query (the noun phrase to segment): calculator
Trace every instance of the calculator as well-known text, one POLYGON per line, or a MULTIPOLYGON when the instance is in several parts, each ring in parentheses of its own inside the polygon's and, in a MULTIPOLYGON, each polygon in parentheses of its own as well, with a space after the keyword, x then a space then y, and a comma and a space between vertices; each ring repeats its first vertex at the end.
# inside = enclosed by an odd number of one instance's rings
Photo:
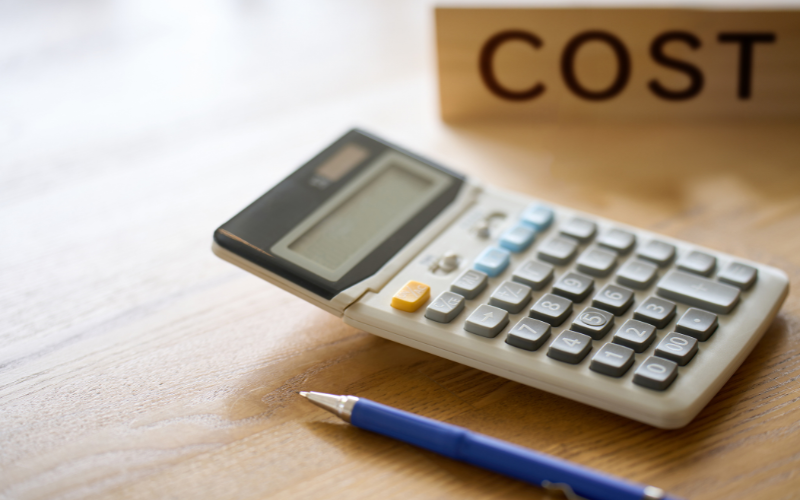
POLYGON ((520 194, 493 188, 357 129, 343 136, 216 230, 212 249, 218 256, 343 319, 348 324, 375 335, 536 388, 661 428, 679 428, 689 423, 737 369, 767 329, 788 293, 788 277, 778 269, 520 194))

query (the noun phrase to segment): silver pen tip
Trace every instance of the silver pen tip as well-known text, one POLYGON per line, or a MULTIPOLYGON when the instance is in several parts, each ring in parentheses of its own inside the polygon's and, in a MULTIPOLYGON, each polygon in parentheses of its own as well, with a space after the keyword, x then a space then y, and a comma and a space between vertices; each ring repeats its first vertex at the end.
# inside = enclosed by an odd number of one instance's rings
POLYGON ((299 395, 305 398, 307 398, 309 394, 309 392, 301 391, 297 393, 299 394, 299 395))

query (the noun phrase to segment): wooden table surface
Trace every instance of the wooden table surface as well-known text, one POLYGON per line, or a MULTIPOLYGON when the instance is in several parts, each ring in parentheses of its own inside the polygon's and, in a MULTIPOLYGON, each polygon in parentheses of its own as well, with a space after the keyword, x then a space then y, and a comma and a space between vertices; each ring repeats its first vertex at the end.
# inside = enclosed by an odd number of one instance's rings
POLYGON ((792 292, 760 344, 698 418, 682 430, 662 431, 345 327, 340 320, 212 256, 211 231, 349 127, 358 125, 484 181, 778 267, 800 287, 800 123, 593 123, 445 124, 438 118, 431 2, 414 2, 110 2, 40 1, 0 3, 0 334, 0 498, 22 498, 544 498, 543 490, 350 427, 302 400, 293 392, 301 389, 356 394, 459 425, 695 499, 800 499, 800 299, 792 292))

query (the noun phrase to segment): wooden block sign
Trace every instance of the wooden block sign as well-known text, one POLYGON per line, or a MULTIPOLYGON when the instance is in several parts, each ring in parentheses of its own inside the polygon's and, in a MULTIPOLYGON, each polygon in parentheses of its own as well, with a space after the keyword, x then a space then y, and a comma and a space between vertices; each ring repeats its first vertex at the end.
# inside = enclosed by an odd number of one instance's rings
POLYGON ((458 8, 437 8, 436 21, 441 111, 446 122, 478 118, 595 118, 618 117, 649 118, 800 118, 800 11, 732 11, 677 9, 624 9, 458 8))

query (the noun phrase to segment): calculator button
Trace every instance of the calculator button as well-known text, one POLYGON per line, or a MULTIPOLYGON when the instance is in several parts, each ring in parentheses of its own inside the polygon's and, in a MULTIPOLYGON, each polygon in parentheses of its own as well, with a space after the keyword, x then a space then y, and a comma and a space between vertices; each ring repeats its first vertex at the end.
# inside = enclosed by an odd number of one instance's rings
POLYGON ((525 307, 531 299, 531 288, 524 285, 510 281, 504 281, 498 287, 490 296, 490 305, 503 309, 511 313, 517 313, 525 307))
POLYGON ((494 247, 489 247, 482 252, 475 261, 473 266, 475 269, 485 273, 490 277, 494 277, 500 274, 508 265, 510 261, 510 254, 506 250, 494 247))
POLYGON ((718 274, 717 278, 720 281, 737 287, 743 290, 746 290, 751 287, 757 278, 757 271, 754 267, 739 263, 734 262, 718 274))
POLYGON ((739 289, 731 286, 716 282, 694 275, 678 271, 670 271, 658 282, 657 292, 660 296, 719 314, 726 314, 733 310, 739 300, 739 289))
POLYGON ((657 297, 649 297, 634 311, 634 318, 653 325, 660 329, 665 327, 672 319, 675 315, 676 308, 676 304, 666 300, 661 299, 657 297))
POLYGON ((534 240, 536 232, 534 229, 529 226, 519 223, 508 230, 501 236, 499 242, 500 246, 512 252, 518 253, 527 249, 534 240))
POLYGON ((642 258, 652 262, 662 267, 666 266, 674 259, 676 251, 675 246, 667 243, 656 240, 652 240, 638 250, 637 255, 642 258))
POLYGON ((657 347, 654 354, 659 357, 673 361, 682 366, 686 365, 694 356, 698 349, 698 341, 691 337, 677 333, 671 333, 664 337, 657 347))
POLYGON ((601 290, 592 300, 592 305, 599 308, 607 311, 618 316, 623 314, 633 304, 634 298, 634 293, 632 290, 619 286, 611 284, 606 284, 601 290))
POLYGON ((451 291, 460 295, 468 299, 474 299, 478 294, 484 290, 488 282, 487 274, 480 271, 474 270, 467 270, 452 283, 450 289, 451 291))
POLYGON ((581 302, 592 292, 594 285, 594 280, 587 276, 572 272, 569 272, 561 277, 556 283, 553 288, 553 293, 561 296, 576 302, 581 302))
POLYGON ((535 204, 531 204, 523 212, 520 218, 521 222, 532 227, 538 231, 542 231, 549 227, 553 219, 553 210, 546 206, 535 204))
POLYGON ((669 387, 678 375, 677 364, 668 360, 652 356, 650 356, 638 367, 634 374, 633 381, 636 384, 650 389, 662 391, 669 387))
POLYGON ((634 364, 634 352, 632 349, 619 345, 611 343, 606 343, 601 348, 593 357, 590 364, 590 369, 596 372, 613 377, 621 377, 634 364))
POLYGON ((482 304, 470 315, 465 323, 464 330, 484 337, 491 338, 495 337, 509 322, 508 315, 506 311, 486 304, 482 304))
POLYGON ((677 267, 683 270, 706 276, 710 276, 714 270, 716 263, 716 258, 710 255, 696 251, 692 251, 679 260, 677 267))
POLYGON ((426 310, 425 317, 431 320, 441 323, 449 323, 465 308, 465 298, 453 292, 445 291, 438 296, 426 310))
POLYGON ((560 227, 560 233, 567 236, 574 238, 581 242, 587 242, 593 238, 597 230, 597 226, 594 222, 580 218, 574 218, 560 227))
POLYGON ((547 356, 554 359, 571 364, 576 364, 583 360, 592 348, 592 342, 589 336, 569 330, 565 330, 551 343, 548 349, 547 356))
POLYGON ((530 351, 535 351, 551 336, 551 326, 541 321, 530 318, 523 318, 510 330, 506 338, 506 343, 518 348, 530 351))
POLYGON ((656 328, 652 325, 636 320, 627 320, 616 332, 613 337, 612 342, 632 349, 638 353, 644 352, 652 343, 656 337, 656 328))
POLYGON ((621 255, 625 255, 631 251, 635 244, 636 239, 634 234, 618 229, 612 229, 601 236, 597 241, 598 244, 605 247, 613 250, 617 252, 621 255))
POLYGON ((575 256, 577 252, 577 245, 574 241, 560 237, 553 237, 546 241, 538 247, 538 257, 543 260, 558 265, 564 265, 569 263, 575 256))
POLYGON ((643 261, 633 259, 628 261, 621 267, 617 273, 616 279, 619 284, 630 288, 642 290, 648 288, 654 283, 657 276, 657 266, 643 261))
POLYGON ((571 330, 586 334, 593 338, 594 340, 598 340, 605 336, 608 331, 614 326, 614 316, 607 312, 592 307, 588 307, 578 314, 572 323, 571 330))
POLYGON ((553 326, 558 326, 562 324, 571 313, 573 305, 570 300, 551 294, 544 294, 534 305, 531 309, 529 315, 531 317, 546 322, 553 326))
POLYGON ((617 255, 613 252, 596 248, 590 248, 581 255, 576 262, 578 270, 589 275, 601 277, 607 276, 616 265, 617 255))
POLYGON ((408 282, 392 297, 391 306, 396 309, 408 312, 414 312, 426 302, 430 297, 430 286, 413 280, 408 282))
POLYGON ((700 309, 689 308, 678 321, 676 325, 676 331, 695 338, 700 341, 706 341, 714 332, 718 326, 718 319, 717 315, 700 309))
POLYGON ((553 267, 549 264, 533 260, 528 260, 515 270, 512 276, 512 280, 530 287, 534 290, 541 290, 554 276, 553 267))

